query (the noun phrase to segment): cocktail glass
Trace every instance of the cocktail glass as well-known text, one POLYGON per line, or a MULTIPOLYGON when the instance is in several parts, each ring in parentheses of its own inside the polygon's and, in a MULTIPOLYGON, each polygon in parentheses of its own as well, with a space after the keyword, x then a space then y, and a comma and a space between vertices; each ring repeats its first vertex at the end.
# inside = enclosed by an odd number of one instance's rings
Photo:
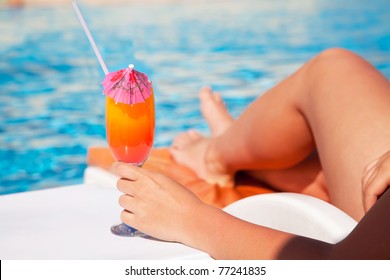
MULTIPOLYGON (((110 73, 97 47, 94 39, 80 10, 76 1, 72 1, 72 5, 91 45, 106 77, 103 82, 104 91, 103 92, 106 96, 106 132, 108 144, 114 158, 118 161, 138 166, 142 166, 148 157, 153 145, 155 121, 154 94, 152 86, 146 75, 140 72, 134 70, 134 65, 130 64, 128 68, 110 73)), ((111 227, 111 231, 115 234, 123 236, 147 236, 141 232, 124 224, 111 227)))
MULTIPOLYGON (((117 102, 110 97, 106 96, 106 135, 109 147, 114 158, 118 161, 138 166, 142 166, 150 154, 153 144, 154 139, 155 121, 155 117, 154 94, 152 89, 152 95, 143 102, 134 104, 115 103, 117 102)), ((145 236, 145 234, 123 223, 112 227, 111 228, 112 233, 122 236, 145 236)))

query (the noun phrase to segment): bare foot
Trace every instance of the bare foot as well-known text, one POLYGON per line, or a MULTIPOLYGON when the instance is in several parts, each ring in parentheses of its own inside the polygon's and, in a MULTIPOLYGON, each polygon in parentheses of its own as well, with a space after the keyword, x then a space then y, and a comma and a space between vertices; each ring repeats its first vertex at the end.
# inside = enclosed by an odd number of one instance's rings
POLYGON ((220 94, 212 92, 211 88, 205 87, 200 90, 199 97, 201 105, 201 111, 204 117, 207 122, 210 129, 213 137, 221 135, 232 124, 233 120, 232 116, 229 114, 221 97, 220 94))
POLYGON ((213 146, 215 138, 223 133, 232 123, 233 119, 229 114, 220 96, 213 94, 210 88, 203 88, 199 94, 201 105, 201 111, 207 122, 212 133, 213 138, 207 138, 203 136, 198 132, 194 130, 179 134, 175 139, 170 149, 171 154, 176 161, 192 169, 199 177, 212 184, 217 184, 226 187, 230 187, 234 185, 233 174, 229 174, 224 167, 217 152, 213 146))
POLYGON ((200 178, 211 184, 216 184, 222 187, 230 187, 234 186, 233 174, 229 174, 224 167, 214 147, 214 138, 209 138, 202 136, 199 132, 192 130, 179 134, 175 139, 169 151, 175 160, 175 161, 188 167, 194 171, 200 178))

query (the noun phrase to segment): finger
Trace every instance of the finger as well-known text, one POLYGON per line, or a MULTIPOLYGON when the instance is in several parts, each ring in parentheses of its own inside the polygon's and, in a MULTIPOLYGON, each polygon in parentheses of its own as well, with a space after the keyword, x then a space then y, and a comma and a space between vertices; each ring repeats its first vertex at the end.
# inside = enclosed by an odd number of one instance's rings
POLYGON ((122 192, 130 195, 135 197, 136 196, 152 186, 154 182, 155 182, 160 178, 160 174, 154 172, 146 169, 122 163, 116 163, 113 167, 117 175, 122 176, 122 178, 118 180, 117 184, 117 188, 122 192))
POLYGON ((362 189, 363 193, 363 205, 366 213, 373 205, 374 205, 377 199, 374 189, 376 185, 376 180, 375 182, 377 171, 377 169, 375 169, 370 175, 362 189))
POLYGON ((135 218, 134 214, 126 210, 123 210, 121 213, 120 217, 121 221, 127 225, 134 227, 135 227, 134 222, 135 224, 135 218))
POLYGON ((366 214, 376 202, 378 198, 377 196, 371 194, 364 196, 364 207, 366 214))
POLYGON ((372 181, 376 178, 378 171, 378 166, 373 166, 375 167, 371 168, 367 174, 367 175, 364 179, 362 187, 362 190, 364 194, 368 192, 369 192, 370 187, 369 187, 372 183, 372 181))
POLYGON ((390 177, 386 168, 382 168, 382 166, 380 166, 376 171, 376 175, 371 179, 365 187, 364 192, 364 201, 363 201, 366 212, 367 211, 374 205, 377 200, 379 196, 383 194, 390 184, 390 177))
POLYGON ((140 177, 140 173, 143 172, 139 168, 130 164, 120 162, 116 162, 112 165, 111 170, 111 171, 120 177, 125 178, 132 181, 136 181, 140 177))
POLYGON ((137 187, 136 186, 136 181, 132 181, 125 178, 120 178, 117 183, 117 189, 121 192, 128 195, 135 196, 137 187))
POLYGON ((134 215, 136 207, 136 206, 134 197, 127 195, 121 195, 119 198, 119 205, 127 211, 133 213, 134 215))
POLYGON ((371 183, 371 182, 377 175, 377 173, 380 167, 381 168, 387 170, 385 172, 389 173, 390 169, 389 163, 385 163, 388 158, 390 154, 390 152, 387 152, 386 154, 373 161, 365 168, 364 173, 362 180, 363 193, 365 191, 371 183), (382 166, 383 164, 388 166, 387 167, 382 166))
MULTIPOLYGON (((143 174, 141 174, 141 178, 140 176, 136 181, 132 181, 125 178, 122 178, 118 180, 117 185, 118 190, 123 193, 127 195, 129 195, 133 197, 138 197, 144 195, 145 191, 149 189, 154 186, 154 179, 151 179, 151 175, 143 174)), ((141 173, 150 173, 150 171, 144 171, 141 173)), ((154 177, 159 176, 153 174, 154 177)))
POLYGON ((378 163, 380 159, 379 157, 378 159, 377 159, 373 161, 365 168, 362 180, 362 186, 365 187, 370 180, 374 176, 378 163))

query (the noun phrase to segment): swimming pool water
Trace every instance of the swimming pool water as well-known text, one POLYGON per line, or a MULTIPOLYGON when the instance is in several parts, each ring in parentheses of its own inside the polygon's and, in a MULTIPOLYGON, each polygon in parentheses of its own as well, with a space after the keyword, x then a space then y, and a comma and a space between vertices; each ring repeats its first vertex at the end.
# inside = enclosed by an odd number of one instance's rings
MULTIPOLYGON (((132 63, 141 71, 147 73, 155 86, 157 113, 156 146, 168 146, 176 133, 193 127, 207 134, 207 128, 202 120, 197 101, 197 91, 206 84, 221 92, 234 116, 238 115, 249 102, 296 69, 315 54, 329 47, 343 47, 359 53, 376 66, 386 77, 390 78, 390 2, 386 0, 331 1, 327 0, 311 1, 273 1, 227 0, 223 1, 163 1, 149 5, 140 3, 126 6, 81 6, 109 69, 115 71, 132 63)), ((92 145, 105 145, 104 100, 100 83, 104 76, 70 5, 50 8, 0 9, 0 194, 47 188, 82 182, 87 148, 92 145)))

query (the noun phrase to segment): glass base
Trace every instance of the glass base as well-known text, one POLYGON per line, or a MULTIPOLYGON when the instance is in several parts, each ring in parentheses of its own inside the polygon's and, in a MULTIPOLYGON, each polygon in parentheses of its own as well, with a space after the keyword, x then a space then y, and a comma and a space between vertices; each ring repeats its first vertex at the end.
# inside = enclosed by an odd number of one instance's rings
POLYGON ((111 232, 116 235, 120 236, 129 237, 147 237, 147 235, 138 230, 127 225, 123 223, 122 224, 116 225, 111 227, 111 232))

